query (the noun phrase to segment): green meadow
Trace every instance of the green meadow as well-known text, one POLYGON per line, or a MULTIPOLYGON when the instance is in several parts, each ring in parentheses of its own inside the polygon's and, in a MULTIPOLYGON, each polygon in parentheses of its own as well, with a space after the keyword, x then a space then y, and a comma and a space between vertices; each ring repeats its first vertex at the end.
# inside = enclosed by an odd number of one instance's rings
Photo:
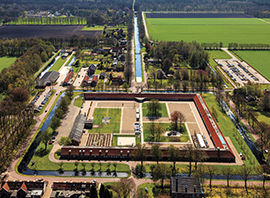
POLYGON ((152 37, 152 39, 156 39, 166 41, 185 41, 190 42, 195 40, 200 43, 210 43, 217 42, 215 43, 223 42, 223 46, 227 46, 229 42, 244 43, 265 43, 270 44, 270 38, 269 34, 270 30, 270 24, 267 23, 256 18, 147 18, 147 22, 148 32, 152 37))
POLYGON ((270 51, 251 51, 247 50, 243 51, 239 50, 233 52, 235 52, 235 53, 248 63, 254 68, 262 74, 269 80, 270 80, 270 64, 269 66, 270 58, 270 51))
POLYGON ((17 58, 18 57, 13 57, 3 56, 5 57, 0 57, 0 72, 5 68, 7 68, 12 64, 14 63, 17 58))

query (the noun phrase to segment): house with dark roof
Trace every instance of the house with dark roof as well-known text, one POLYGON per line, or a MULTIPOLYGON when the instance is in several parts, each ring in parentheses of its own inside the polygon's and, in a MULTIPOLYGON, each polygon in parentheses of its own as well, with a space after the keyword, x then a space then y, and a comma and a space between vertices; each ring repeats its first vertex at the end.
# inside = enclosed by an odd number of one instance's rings
POLYGON ((123 78, 120 76, 116 77, 114 77, 111 79, 112 83, 112 84, 117 85, 122 85, 124 82, 123 78))
POLYGON ((72 78, 74 74, 73 70, 71 69, 67 75, 64 81, 63 82, 63 86, 67 86, 72 84, 73 80, 72 82, 72 78))
POLYGON ((157 71, 157 79, 167 79, 167 77, 164 71, 160 69, 158 70, 157 71))
POLYGON ((94 74, 96 70, 97 65, 93 64, 92 63, 89 67, 87 72, 88 76, 90 76, 94 74))
POLYGON ((192 197, 200 198, 204 197, 203 190, 201 185, 200 178, 194 177, 178 176, 175 176, 171 177, 171 188, 170 193, 172 198, 194 198, 192 197))
POLYGON ((101 72, 99 76, 99 79, 104 79, 106 75, 105 72, 101 72))
POLYGON ((56 82, 60 75, 60 73, 56 71, 50 71, 48 72, 47 72, 43 75, 41 79, 38 80, 36 84, 36 88, 45 88, 46 86, 50 86, 51 84, 56 82))
POLYGON ((75 120, 73 126, 70 132, 69 137, 71 140, 73 145, 79 145, 81 141, 81 139, 83 132, 84 126, 84 122, 86 119, 86 115, 81 114, 79 115, 75 118, 75 120))
POLYGON ((67 197, 89 197, 89 192, 92 185, 95 185, 95 183, 77 182, 69 182, 63 181, 65 182, 54 182, 52 186, 52 191, 50 197, 51 198, 60 197, 58 198, 67 197))
POLYGON ((124 62, 125 60, 125 54, 120 54, 122 55, 119 55, 118 59, 119 61, 124 62))
POLYGON ((127 44, 127 40, 126 40, 122 38, 122 39, 119 40, 120 45, 121 47, 125 47, 127 44))

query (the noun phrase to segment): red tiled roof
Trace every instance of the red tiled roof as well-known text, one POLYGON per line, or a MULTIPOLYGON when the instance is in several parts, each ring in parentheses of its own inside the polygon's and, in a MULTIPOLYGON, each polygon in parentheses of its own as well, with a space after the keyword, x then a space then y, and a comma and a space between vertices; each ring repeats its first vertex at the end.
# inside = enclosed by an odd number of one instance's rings
POLYGON ((88 82, 89 78, 89 76, 85 76, 83 80, 83 82, 88 82))
POLYGON ((98 77, 97 76, 93 76, 92 83, 93 81, 97 82, 98 81, 98 77))
POLYGON ((70 79, 71 79, 73 75, 73 71, 71 70, 66 77, 64 81, 66 83, 68 83, 70 79))
POLYGON ((27 189, 26 185, 23 181, 23 183, 20 189, 24 190, 26 193, 27 189))
POLYGON ((2 190, 3 189, 8 192, 10 188, 9 187, 8 183, 5 183, 0 190, 1 192, 2 190))

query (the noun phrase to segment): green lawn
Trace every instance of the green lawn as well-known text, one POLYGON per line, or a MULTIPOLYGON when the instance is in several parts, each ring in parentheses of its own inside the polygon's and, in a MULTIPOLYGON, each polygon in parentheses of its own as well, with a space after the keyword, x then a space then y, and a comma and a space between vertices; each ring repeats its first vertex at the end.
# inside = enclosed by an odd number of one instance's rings
MULTIPOLYGON (((37 149, 30 162, 28 165, 29 168, 33 170, 52 170, 56 171, 60 169, 59 163, 57 163, 50 161, 48 157, 53 145, 48 145, 47 149, 48 150, 44 151, 44 144, 40 144, 37 149), (36 163, 32 164, 32 162, 33 161, 36 163)), ((80 171, 84 171, 83 170, 82 162, 86 164, 85 169, 85 171, 91 171, 92 169, 91 163, 88 162, 90 161, 79 161, 78 169, 76 170, 80 171)), ((62 167, 63 172, 64 171, 73 171, 77 168, 73 162, 68 162, 70 163, 64 163, 62 167)), ((130 172, 129 166, 125 164, 117 164, 116 169, 116 171, 121 172, 130 172)), ((108 168, 108 163, 101 163, 101 172, 105 172, 108 168)), ((94 171, 99 171, 100 169, 99 163, 94 163, 94 171)), ((114 170, 114 166, 111 164, 109 167, 113 172, 114 170)))
POLYGON ((61 68, 64 63, 65 63, 66 59, 62 59, 61 56, 57 61, 53 66, 54 67, 51 67, 49 71, 57 71, 61 68))
POLYGON ((222 50, 204 50, 209 53, 209 63, 211 66, 215 66, 217 65, 215 61, 212 59, 229 59, 231 58, 227 53, 222 50))
POLYGON ((270 80, 270 64, 269 66, 270 58, 270 51, 261 51, 243 50, 236 50, 238 51, 234 51, 234 52, 248 63, 263 75, 269 80, 270 80))
MULTIPOLYGON (((168 112, 167 111, 166 104, 164 103, 160 103, 162 108, 163 109, 159 112, 161 113, 160 117, 168 117, 168 112)), ((148 116, 147 103, 143 103, 142 106, 143 116, 148 116)))
POLYGON ((269 35, 270 29, 270 24, 264 22, 256 18, 147 18, 147 24, 149 35, 151 35, 153 39, 156 39, 166 41, 185 41, 190 42, 195 40, 200 43, 210 43, 217 42, 215 43, 223 42, 223 45, 226 46, 231 42, 242 43, 265 43, 270 44, 270 39, 269 35))
POLYGON ((2 69, 7 68, 12 64, 14 63, 17 58, 18 57, 14 57, 4 56, 5 57, 0 57, 0 71, 1 73, 2 69))
POLYGON ((212 94, 202 94, 203 97, 209 109, 212 109, 213 105, 214 106, 218 113, 218 121, 217 123, 221 131, 225 137, 230 137, 230 139, 238 152, 238 153, 242 152, 245 156, 249 156, 251 158, 248 160, 244 160, 244 162, 246 165, 253 166, 259 165, 258 162, 255 157, 247 146, 246 144, 238 132, 237 133, 238 136, 237 139, 234 135, 233 136, 233 131, 236 131, 236 128, 232 122, 227 114, 223 112, 221 108, 216 100, 214 95, 212 94), (238 137, 241 142, 241 145, 237 140, 238 137), (243 149, 244 145, 249 149, 243 149), (253 161, 253 165, 252 163, 253 161))
POLYGON ((100 128, 94 128, 88 131, 91 133, 119 133, 120 129, 121 113, 121 109, 108 108, 96 108, 93 115, 94 119, 94 125, 102 125, 102 127, 100 128), (102 117, 106 117, 111 117, 109 124, 106 125, 102 123, 102 117))
POLYGON ((76 98, 74 102, 74 106, 81 108, 82 103, 83 101, 83 97, 80 97, 76 98))
POLYGON ((148 194, 148 198, 154 198, 154 195, 152 190, 155 186, 155 184, 153 183, 142 183, 144 184, 140 184, 137 188, 137 190, 141 188, 142 188, 144 191, 146 187, 148 189, 148 193, 146 194, 148 194))
MULTIPOLYGON (((159 142, 187 142, 189 139, 190 141, 189 136, 187 130, 184 124, 182 126, 182 135, 179 139, 179 137, 168 137, 164 135, 161 135, 159 142)), ((143 130, 144 141, 147 142, 157 142, 152 140, 152 136, 150 130, 149 130, 151 123, 144 123, 143 126, 144 132, 143 130)), ((170 123, 161 123, 162 127, 164 131, 165 132, 170 130, 170 123)))

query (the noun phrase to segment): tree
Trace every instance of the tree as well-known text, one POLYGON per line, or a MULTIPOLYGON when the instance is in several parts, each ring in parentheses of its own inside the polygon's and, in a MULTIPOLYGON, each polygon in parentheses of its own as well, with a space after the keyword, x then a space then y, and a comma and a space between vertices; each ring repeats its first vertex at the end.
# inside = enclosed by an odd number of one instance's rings
POLYGON ((223 167, 221 170, 222 174, 226 176, 227 180, 227 187, 229 187, 229 179, 231 179, 231 178, 234 174, 234 170, 230 167, 223 167))
POLYGON ((255 127, 255 131, 258 135, 259 133, 260 139, 261 150, 263 151, 263 145, 267 145, 270 140, 269 137, 268 139, 270 129, 270 125, 262 121, 258 123, 256 129, 255 127))
POLYGON ((163 154, 161 150, 159 145, 157 144, 156 144, 151 147, 151 151, 150 152, 153 157, 151 158, 156 161, 157 161, 157 165, 160 159, 161 161, 163 154))
POLYGON ((188 159, 189 163, 189 177, 191 176, 191 172, 192 164, 191 165, 193 158, 193 153, 194 153, 193 151, 194 149, 192 145, 188 144, 188 145, 184 147, 184 157, 188 159))
POLYGON ((69 85, 67 89, 66 90, 66 96, 69 97, 70 100, 72 98, 75 87, 73 85, 69 85))
POLYGON ((259 105, 262 111, 270 111, 270 94, 265 94, 261 100, 260 101, 259 105))
POLYGON ((41 141, 45 146, 44 150, 46 151, 47 149, 47 144, 50 139, 51 139, 51 135, 52 135, 50 131, 49 130, 49 129, 44 130, 46 131, 42 131, 38 138, 40 142, 41 141))
POLYGON ((172 129, 176 131, 178 131, 178 121, 180 124, 180 132, 182 132, 182 123, 185 122, 185 117, 182 113, 178 111, 173 111, 175 112, 171 113, 171 119, 172 129))
POLYGON ((247 184, 247 181, 249 178, 252 171, 252 168, 248 166, 245 165, 243 166, 238 169, 238 173, 240 176, 245 182, 245 188, 248 194, 247 184))
POLYGON ((62 146, 66 146, 71 144, 72 142, 69 137, 61 137, 59 141, 58 142, 59 145, 62 146))
POLYGON ((60 126, 61 122, 59 118, 55 116, 54 116, 51 121, 50 125, 49 125, 53 130, 54 131, 60 126))
POLYGON ((168 156, 168 160, 173 161, 173 172, 175 172, 175 164, 176 162, 179 158, 180 154, 179 149, 175 147, 172 145, 171 145, 167 147, 168 156))
POLYGON ((163 61, 162 70, 166 73, 168 73, 169 70, 172 66, 172 61, 168 58, 167 58, 163 61))
POLYGON ((77 161, 75 161, 74 164, 76 168, 74 169, 78 170, 78 168, 79 162, 77 161))
POLYGON ((137 161, 141 161, 141 168, 140 173, 142 177, 143 164, 143 161, 147 160, 146 159, 146 150, 145 145, 141 145, 140 142, 136 147, 138 148, 134 151, 133 160, 137 161))
POLYGON ((12 93, 12 97, 14 102, 24 102, 28 100, 29 98, 29 93, 27 89, 24 89, 20 87, 18 87, 14 89, 12 93))
POLYGON ((129 87, 127 83, 125 82, 123 85, 123 87, 126 93, 127 92, 128 92, 129 87))
POLYGON ((149 194, 147 192, 146 193, 144 188, 143 188, 139 188, 137 191, 137 198, 149 198, 149 194))
POLYGON ((90 190, 90 198, 98 198, 97 193, 96 186, 95 185, 91 185, 90 190))
POLYGON ((212 178, 216 172, 217 170, 218 169, 214 166, 210 165, 211 166, 207 166, 206 169, 206 173, 210 175, 209 176, 210 182, 209 181, 210 188, 211 190, 212 184, 211 186, 212 182, 212 178))
POLYGON ((182 68, 184 69, 181 69, 182 80, 185 81, 185 80, 189 80, 189 74, 187 69, 186 68, 182 68))
POLYGON ((201 147, 195 147, 193 150, 193 154, 192 156, 193 160, 195 163, 195 171, 197 171, 197 163, 200 162, 204 161, 207 157, 205 152, 203 151, 201 147))
POLYGON ((161 180, 161 186, 163 190, 163 187, 164 179, 169 178, 172 176, 172 172, 170 168, 165 164, 157 164, 157 165, 154 170, 153 173, 153 178, 152 176, 153 181, 156 181, 161 180))
POLYGON ((132 179, 122 178, 121 177, 120 182, 117 183, 117 185, 112 186, 112 189, 117 193, 119 197, 122 197, 127 198, 131 191, 136 190, 134 189, 136 185, 135 184, 134 180, 131 178, 132 179))
POLYGON ((263 188, 265 188, 265 182, 267 178, 267 176, 270 172, 270 167, 269 169, 268 165, 264 164, 262 165, 258 165, 255 169, 257 174, 262 176, 263 178, 263 188))
POLYGON ((157 99, 151 99, 149 103, 147 103, 147 107, 148 113, 150 116, 157 116, 161 115, 159 113, 160 110, 162 110, 162 106, 161 105, 157 99))

